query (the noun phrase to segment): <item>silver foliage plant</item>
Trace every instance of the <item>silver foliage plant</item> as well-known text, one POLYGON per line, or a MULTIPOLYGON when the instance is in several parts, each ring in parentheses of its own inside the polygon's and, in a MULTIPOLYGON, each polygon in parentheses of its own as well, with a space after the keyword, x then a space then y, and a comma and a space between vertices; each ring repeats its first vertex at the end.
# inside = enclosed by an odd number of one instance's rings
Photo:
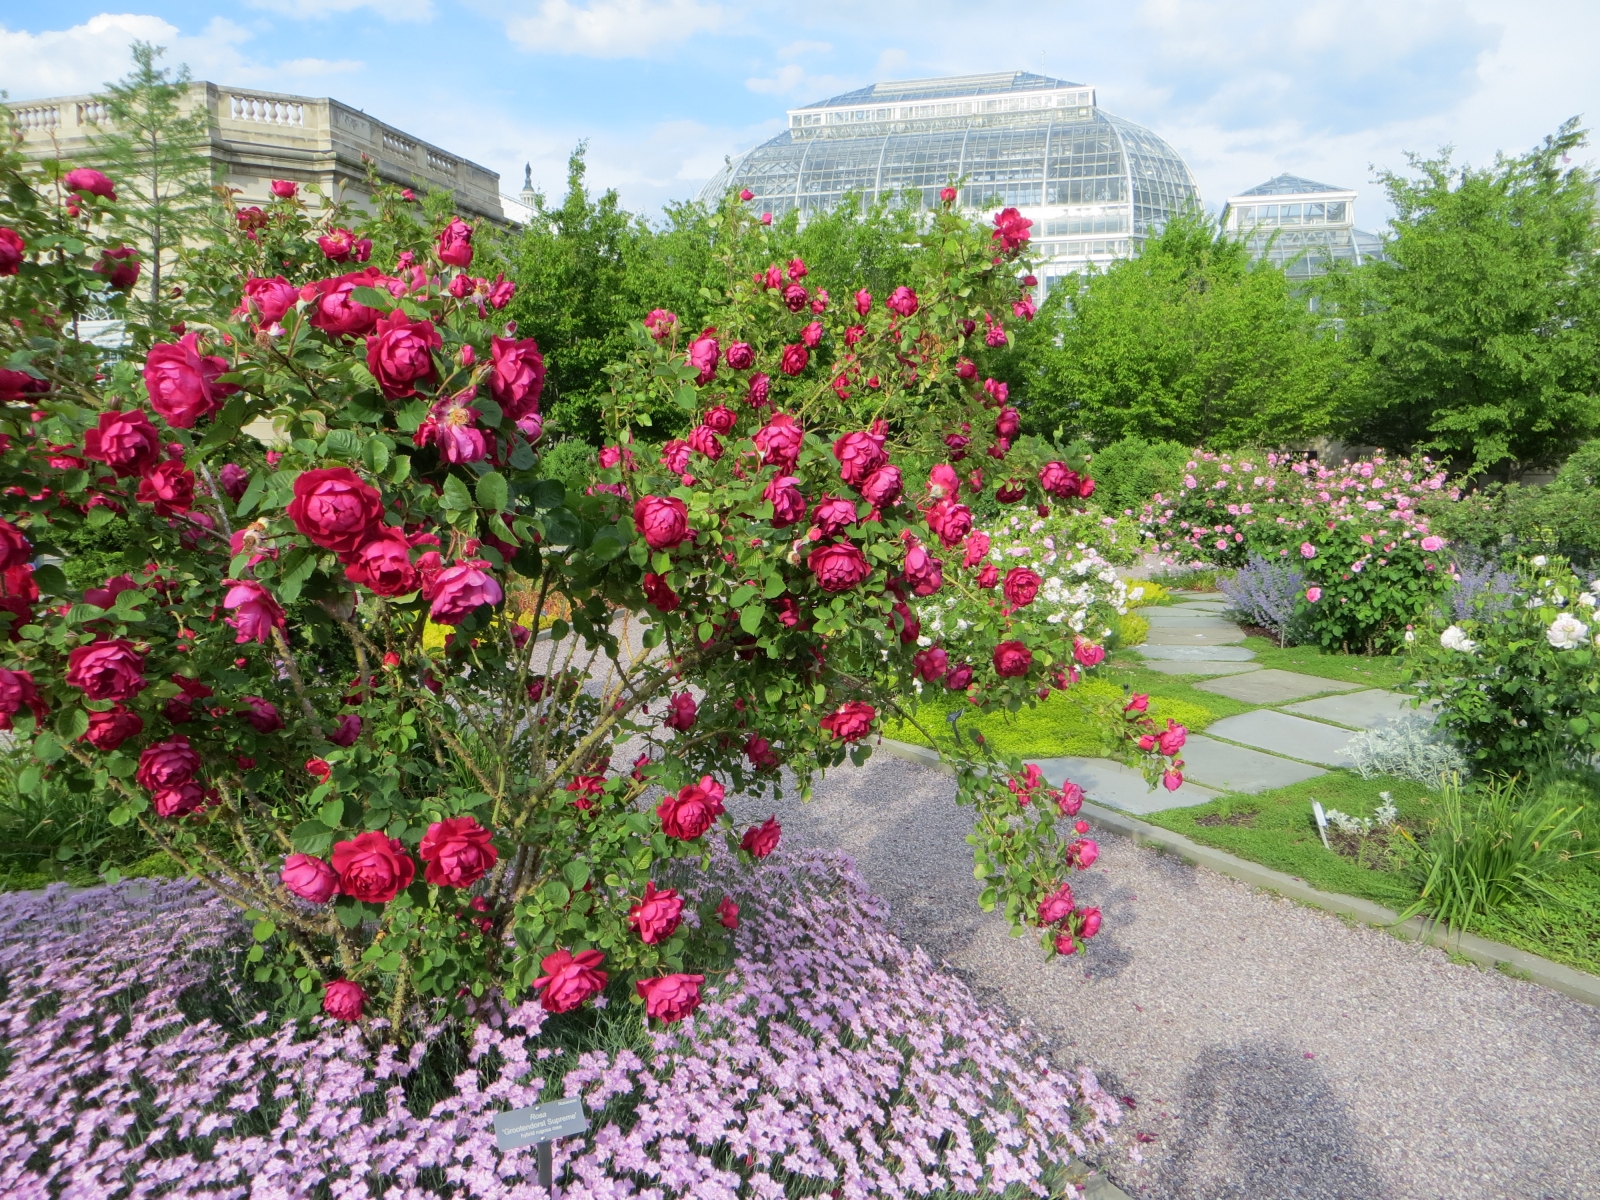
POLYGON ((1354 769, 1365 779, 1385 775, 1411 779, 1433 789, 1440 786, 1441 778, 1453 773, 1465 776, 1469 769, 1466 759, 1435 725, 1430 716, 1411 709, 1382 726, 1357 734, 1345 747, 1352 758, 1354 769))

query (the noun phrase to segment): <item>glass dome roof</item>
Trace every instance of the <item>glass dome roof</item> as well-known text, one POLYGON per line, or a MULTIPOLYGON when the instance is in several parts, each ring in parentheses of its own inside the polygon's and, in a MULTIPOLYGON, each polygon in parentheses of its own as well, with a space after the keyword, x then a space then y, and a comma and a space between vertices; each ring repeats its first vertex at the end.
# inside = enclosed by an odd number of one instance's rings
POLYGON ((869 201, 919 190, 925 207, 935 205, 940 188, 964 178, 959 204, 974 211, 1013 205, 1034 221, 1034 249, 1048 258, 1045 282, 1088 264, 1128 256, 1173 213, 1201 199, 1192 175, 1181 157, 1155 133, 1099 109, 1092 87, 1022 71, 873 85, 788 112, 789 129, 730 161, 701 191, 701 199, 716 204, 728 188, 752 190, 751 206, 780 215, 797 208, 801 218, 833 207, 849 191, 869 201))

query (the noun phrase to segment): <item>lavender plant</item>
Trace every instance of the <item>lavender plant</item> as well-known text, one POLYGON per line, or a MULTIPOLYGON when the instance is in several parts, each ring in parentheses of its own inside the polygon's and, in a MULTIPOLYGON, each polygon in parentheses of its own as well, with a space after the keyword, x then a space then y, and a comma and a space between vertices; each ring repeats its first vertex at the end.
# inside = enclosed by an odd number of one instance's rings
POLYGON ((634 1196, 763 1197, 828 1194, 889 1198, 941 1193, 1077 1195, 1055 1164, 1107 1140, 1118 1109, 1090 1072, 1053 1070, 1032 1037, 978 1006, 964 986, 887 932, 886 911, 841 856, 818 852, 773 854, 759 874, 718 849, 712 874, 732 887, 737 958, 695 1015, 648 1034, 634 1009, 615 1003, 600 1015, 634 1031, 596 1050, 556 1035, 590 1012, 551 1017, 536 1003, 482 1005, 442 1095, 424 1085, 449 1039, 437 1028, 407 1049, 369 1043, 359 1027, 321 1018, 274 1027, 227 971, 230 943, 249 935, 225 902, 191 883, 8 895, 0 899, 0 1147, 0 1195, 51 1196, 255 1195, 543 1200, 531 1150, 497 1151, 492 1114, 560 1096, 582 1096, 592 1123, 589 1135, 557 1144, 555 1171, 565 1200, 634 1196))
POLYGON ((1249 622, 1276 633, 1281 646, 1286 645, 1299 601, 1305 593, 1305 573, 1292 561, 1273 561, 1253 552, 1245 564, 1230 577, 1219 577, 1218 585, 1235 609, 1249 622))
POLYGON ((1445 595, 1455 620, 1459 622, 1475 617, 1489 619, 1506 612, 1512 607, 1517 580, 1515 573, 1504 569, 1496 557, 1468 552, 1457 555, 1450 572, 1451 582, 1445 595))

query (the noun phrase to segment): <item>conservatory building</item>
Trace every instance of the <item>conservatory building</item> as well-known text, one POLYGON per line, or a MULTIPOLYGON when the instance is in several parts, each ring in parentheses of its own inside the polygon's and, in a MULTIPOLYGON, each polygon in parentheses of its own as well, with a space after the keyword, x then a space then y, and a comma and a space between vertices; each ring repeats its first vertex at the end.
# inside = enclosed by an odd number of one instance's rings
POLYGON ((1222 215, 1223 229, 1245 239, 1253 258, 1265 258, 1285 271, 1290 280, 1303 281, 1326 274, 1333 262, 1354 266, 1384 257, 1380 236, 1355 228, 1356 191, 1315 182, 1289 174, 1282 174, 1229 199, 1222 215))
POLYGON ((796 209, 802 222, 853 192, 868 202, 919 192, 923 207, 934 207, 942 187, 962 181, 959 204, 976 213, 1013 205, 1032 221, 1033 250, 1044 259, 1040 273, 1045 289, 1064 275, 1130 256, 1176 212, 1201 202, 1194 178, 1179 154, 1153 132, 1099 109, 1093 87, 1023 72, 877 84, 788 112, 787 130, 729 162, 703 189, 700 199, 715 205, 730 188, 754 192, 753 208, 779 216, 796 209))

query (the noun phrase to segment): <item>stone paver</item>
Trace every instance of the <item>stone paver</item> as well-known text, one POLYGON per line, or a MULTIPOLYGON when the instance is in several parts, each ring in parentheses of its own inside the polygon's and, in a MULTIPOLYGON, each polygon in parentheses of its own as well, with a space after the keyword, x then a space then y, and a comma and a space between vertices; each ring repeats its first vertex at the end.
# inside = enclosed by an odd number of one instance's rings
MULTIPOLYGON (((1219 614, 1227 610, 1227 605, 1221 602, 1199 601, 1192 601, 1170 606, 1164 606, 1174 611, 1219 614)), ((1160 611, 1159 607, 1153 611, 1160 611)))
POLYGON ((1218 611, 1206 607, 1194 608, 1187 606, 1160 606, 1136 610, 1152 622, 1205 625, 1231 625, 1235 624, 1221 617, 1218 611))
POLYGON ((1239 674, 1262 669, 1256 662, 1245 662, 1160 661, 1150 660, 1142 664, 1144 668, 1168 675, 1218 676, 1239 674))
POLYGON ((1216 646, 1243 643, 1246 634, 1230 624, 1224 624, 1218 629, 1193 629, 1186 627, 1166 628, 1152 625, 1145 644, 1155 646, 1216 646))
POLYGON ((1171 793, 1159 785, 1152 791, 1139 770, 1113 760, 1081 757, 1063 757, 1037 760, 1046 780, 1058 787, 1068 779, 1082 787, 1088 798, 1096 802, 1131 813, 1142 815, 1173 808, 1201 805, 1217 797, 1221 793, 1187 782, 1171 793))
POLYGON ((1213 680, 1195 686, 1201 689, 1248 703, 1265 705, 1280 704, 1324 693, 1357 691, 1360 685, 1275 669, 1267 669, 1247 675, 1213 680))
POLYGON ((1343 695, 1329 696, 1283 706, 1283 711, 1360 729, 1373 729, 1406 712, 1411 711, 1411 698, 1403 694, 1379 689, 1371 689, 1343 695))
POLYGON ((1182 752, 1185 777, 1202 785, 1228 792, 1255 793, 1282 787, 1324 774, 1322 768, 1216 740, 1205 735, 1191 734, 1182 752))
POLYGON ((1144 659, 1183 662, 1245 662, 1255 659, 1255 652, 1245 647, 1236 645, 1192 646, 1152 645, 1147 643, 1134 648, 1144 659))
POLYGON ((1354 761, 1345 748, 1353 735, 1351 730, 1268 709, 1259 710, 1225 718, 1207 727, 1210 735, 1251 746, 1276 754, 1329 766, 1350 766, 1354 761))

